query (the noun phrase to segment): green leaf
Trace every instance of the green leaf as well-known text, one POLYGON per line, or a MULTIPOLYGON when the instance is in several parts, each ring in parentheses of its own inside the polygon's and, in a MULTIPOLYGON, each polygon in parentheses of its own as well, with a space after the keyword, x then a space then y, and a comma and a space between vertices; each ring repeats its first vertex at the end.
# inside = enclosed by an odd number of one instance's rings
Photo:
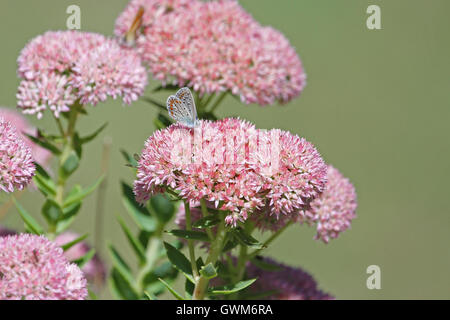
POLYGON ((94 139, 107 127, 108 123, 104 123, 103 125, 91 134, 87 136, 83 137, 80 139, 82 144, 84 144, 93 140, 94 139))
POLYGON ((192 226, 195 228, 208 228, 218 224, 221 221, 219 217, 215 215, 209 215, 207 216, 202 218, 194 222, 192 226))
POLYGON ((239 243, 233 233, 229 232, 230 233, 227 233, 225 237, 226 237, 224 243, 225 241, 225 244, 222 250, 222 252, 226 252, 231 250, 235 248, 239 243))
POLYGON ((216 269, 212 263, 210 263, 205 266, 203 266, 200 270, 200 274, 204 277, 208 279, 211 279, 217 277, 218 274, 217 273, 216 269))
POLYGON ((137 238, 134 236, 125 223, 120 217, 117 217, 122 229, 126 236, 131 246, 136 254, 138 258, 140 263, 143 264, 147 261, 146 260, 145 250, 137 238))
POLYGON ((66 178, 67 177, 68 177, 78 168, 80 160, 76 152, 75 151, 71 151, 68 156, 63 163, 61 167, 62 172, 66 178))
POLYGON ((64 203, 63 208, 67 208, 67 207, 84 199, 84 198, 95 190, 101 182, 105 176, 101 176, 93 185, 84 190, 82 190, 76 194, 70 195, 67 197, 64 203))
POLYGON ((156 229, 156 223, 153 217, 151 216, 149 211, 143 206, 141 206, 136 202, 132 188, 125 183, 121 181, 122 190, 123 198, 122 196, 123 203, 125 207, 128 212, 140 229, 150 232, 154 232, 156 229))
POLYGON ((252 259, 251 260, 252 264, 261 269, 267 271, 277 271, 281 269, 281 267, 272 263, 262 260, 260 256, 257 256, 252 259))
POLYGON ((132 285, 128 282, 116 268, 113 268, 111 274, 110 286, 112 290, 115 294, 117 298, 121 299, 130 300, 138 300, 139 296, 136 292, 132 285))
POLYGON ((72 143, 73 148, 75 151, 77 156, 80 158, 82 157, 82 142, 80 137, 78 133, 79 132, 75 132, 72 143))
POLYGON ((181 88, 178 87, 180 86, 170 84, 166 84, 165 86, 161 85, 152 90, 154 91, 152 92, 158 92, 164 90, 175 91, 181 88))
POLYGON ((68 229, 70 226, 74 221, 76 216, 72 216, 68 218, 62 218, 64 219, 57 222, 56 233, 58 234, 68 229))
POLYGON ((164 242, 164 245, 166 250, 167 256, 169 260, 175 268, 184 273, 188 278, 192 279, 192 274, 193 274, 191 265, 189 260, 177 249, 173 246, 166 242, 164 242))
POLYGON ((210 240, 207 234, 203 232, 199 231, 195 231, 181 230, 175 229, 170 231, 166 231, 166 233, 182 238, 190 240, 196 240, 200 241, 209 242, 210 240))
POLYGON ((63 212, 61 208, 57 202, 49 198, 48 198, 44 204, 42 208, 42 213, 43 215, 50 224, 54 224, 55 223, 63 216, 63 212))
POLYGON ((226 295, 231 294, 237 292, 246 288, 256 281, 258 279, 254 278, 249 280, 241 281, 233 285, 228 285, 210 288, 208 291, 208 294, 213 295, 226 295))
POLYGON ((144 293, 148 300, 158 300, 156 296, 146 291, 144 291, 144 293))
POLYGON ((158 281, 158 278, 169 279, 173 280, 174 279, 175 279, 178 273, 178 270, 174 268, 170 262, 168 261, 167 261, 162 264, 153 270, 152 270, 147 273, 142 281, 145 286, 148 286, 156 281, 158 281))
POLYGON ((131 167, 136 168, 138 165, 137 161, 124 150, 123 149, 119 151, 121 152, 121 153, 127 162, 131 167))
POLYGON ((232 232, 236 239, 243 245, 260 249, 264 248, 263 244, 262 244, 256 239, 249 234, 243 229, 241 227, 237 227, 232 230, 232 232))
POLYGON ((55 146, 51 143, 49 141, 40 139, 28 134, 25 134, 31 141, 45 149, 48 150, 55 155, 61 155, 61 151, 55 146))
POLYGON ((95 250, 96 249, 92 248, 83 256, 73 261, 73 262, 77 264, 79 268, 81 268, 93 258, 95 254, 95 250))
POLYGON ((176 299, 181 300, 185 300, 184 297, 183 297, 172 288, 168 283, 163 280, 164 279, 159 278, 159 282, 160 280, 166 287, 174 296, 176 299))
POLYGON ((77 238, 72 241, 68 242, 65 244, 60 247, 65 251, 66 251, 78 243, 79 243, 88 237, 88 234, 86 234, 77 238))
POLYGON ((130 268, 123 259, 115 248, 111 245, 108 246, 108 247, 112 261, 112 262, 114 266, 124 279, 128 282, 131 287, 133 287, 134 280, 130 268))
POLYGON ((155 214, 155 215, 161 222, 166 223, 170 221, 175 213, 176 209, 174 205, 165 195, 161 194, 158 194, 153 196, 150 200, 150 204, 151 212, 155 214))
POLYGON ((163 110, 167 110, 165 105, 164 104, 153 99, 149 97, 141 97, 141 101, 142 100, 150 104, 152 104, 163 110))
POLYGON ((48 195, 55 196, 56 194, 56 188, 55 184, 52 179, 46 171, 39 164, 35 162, 35 169, 36 167, 35 175, 33 178, 33 180, 35 184, 38 188, 45 196, 50 196, 48 195))
MULTIPOLYGON (((81 208, 82 204, 81 200, 80 202, 75 203, 65 208, 63 208, 63 214, 57 223, 57 233, 59 233, 67 229, 71 224, 74 220, 76 215, 79 211, 81 208)), ((74 186, 71 190, 68 195, 68 197, 70 197, 77 194, 81 192, 82 190, 81 186, 77 185, 74 185, 74 186)))
MULTIPOLYGON (((154 119, 154 124, 157 129, 161 129, 165 128, 169 126, 173 123, 169 118, 161 113, 159 113, 157 117, 157 118, 154 119)), ((166 110, 166 109, 164 106, 164 110, 166 110)))
POLYGON ((195 286, 192 282, 187 279, 185 281, 185 290, 186 296, 190 299, 191 299, 195 288, 195 286))
POLYGON ((32 233, 37 234, 39 235, 44 233, 44 230, 40 225, 13 197, 13 201, 19 213, 25 224, 32 233))

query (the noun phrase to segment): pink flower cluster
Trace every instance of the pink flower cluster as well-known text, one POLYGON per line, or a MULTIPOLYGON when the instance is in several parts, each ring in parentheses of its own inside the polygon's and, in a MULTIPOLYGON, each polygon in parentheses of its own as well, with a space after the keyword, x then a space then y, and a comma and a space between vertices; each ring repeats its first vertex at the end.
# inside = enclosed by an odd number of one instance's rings
POLYGON ((247 264, 246 273, 248 278, 257 278, 256 282, 250 286, 249 290, 257 294, 264 292, 275 291, 265 299, 278 300, 329 300, 334 298, 318 289, 317 284, 313 277, 311 275, 300 268, 294 268, 277 262, 269 258, 264 258, 256 257, 264 263, 272 265, 276 269, 272 271, 264 270, 250 262, 247 264))
MULTIPOLYGON (((106 275, 106 268, 103 262, 97 254, 92 258, 81 268, 86 278, 89 282, 93 283, 99 287, 103 285, 105 281, 106 275)), ((76 260, 82 257, 90 251, 91 247, 85 242, 83 241, 76 244, 64 252, 65 257, 70 261, 76 260)), ((54 241, 58 246, 62 246, 66 244, 79 238, 79 235, 73 232, 65 232, 56 237, 54 241)))
POLYGON ((31 148, 32 157, 35 161, 41 165, 45 166, 48 162, 50 158, 51 154, 49 151, 32 142, 25 134, 36 136, 37 132, 36 128, 30 125, 26 119, 19 113, 14 110, 4 107, 0 107, 0 117, 6 121, 10 123, 15 127, 17 132, 21 137, 29 148, 31 148))
POLYGON ((160 1, 156 0, 132 0, 116 22, 115 32, 117 36, 123 37, 132 24, 140 7, 145 8, 141 29, 136 41, 136 47, 154 77, 164 83, 172 83, 180 86, 189 86, 201 94, 223 92, 228 91, 237 96, 245 103, 272 104, 278 101, 284 103, 299 95, 306 83, 306 77, 300 60, 295 50, 281 33, 270 27, 261 26, 234 0, 209 1, 183 0, 160 1))
POLYGON ((69 263, 65 257, 62 249, 52 242, 42 236, 27 234, 19 234, 21 235, 8 236, 0 238, 0 299, 17 300, 84 300, 87 296, 86 281, 80 269, 74 264, 69 263))
POLYGON ((293 219, 304 213, 304 209, 323 191, 326 181, 326 166, 320 155, 313 145, 302 138, 280 130, 258 130, 251 124, 243 120, 229 118, 213 122, 209 121, 201 121, 198 127, 192 130, 177 124, 156 132, 147 140, 139 162, 137 176, 134 186, 137 201, 144 202, 152 195, 169 188, 179 192, 179 196, 190 201, 192 205, 203 199, 213 204, 221 210, 230 211, 225 221, 231 225, 236 225, 237 221, 245 221, 251 213, 265 207, 271 215, 279 216, 284 215, 289 216, 293 219))
POLYGON ((0 190, 7 192, 13 192, 15 189, 22 190, 30 183, 35 171, 35 167, 33 163, 33 159, 31 154, 31 150, 21 138, 14 127, 10 123, 5 121, 0 116, 0 190))
POLYGON ((326 243, 328 243, 330 239, 338 237, 340 233, 350 228, 351 222, 356 216, 355 212, 357 207, 357 198, 355 189, 351 182, 346 178, 336 169, 330 165, 327 172, 328 181, 325 190, 320 197, 316 199, 311 203, 311 207, 308 215, 312 216, 317 225, 317 230, 316 239, 320 239, 326 243))
POLYGON ((61 112, 66 112, 70 110, 70 106, 77 102, 95 105, 99 102, 106 100, 108 96, 115 98, 122 97, 123 101, 128 104, 135 100, 142 94, 147 83, 147 75, 139 57, 136 53, 120 46, 115 40, 107 38, 99 34, 75 31, 58 31, 56 32, 48 32, 33 39, 22 51, 18 59, 18 76, 23 79, 20 83, 17 96, 19 108, 23 108, 23 113, 36 114, 40 119, 44 110, 50 109, 57 118, 61 112))
POLYGON ((357 200, 355 189, 349 180, 342 175, 339 171, 332 166, 328 164, 327 175, 327 182, 324 190, 318 197, 314 199, 304 211, 294 217, 287 215, 273 215, 267 206, 257 211, 251 217, 257 228, 263 230, 270 230, 275 231, 284 226, 291 220, 310 225, 316 225, 317 232, 315 239, 328 243, 330 239, 337 238, 339 234, 350 228, 351 222, 356 216, 357 200))

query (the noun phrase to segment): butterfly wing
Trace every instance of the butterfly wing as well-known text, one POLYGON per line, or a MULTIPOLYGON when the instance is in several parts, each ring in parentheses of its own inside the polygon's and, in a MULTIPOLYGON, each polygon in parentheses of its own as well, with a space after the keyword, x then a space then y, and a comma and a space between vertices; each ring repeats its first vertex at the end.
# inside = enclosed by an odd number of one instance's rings
POLYGON ((181 99, 176 96, 171 95, 168 99, 166 104, 170 117, 171 117, 175 120, 180 122, 185 125, 189 127, 194 127, 196 122, 192 120, 192 116, 191 109, 188 108, 181 99))
POLYGON ((194 99, 191 92, 189 88, 185 87, 183 87, 177 91, 176 96, 177 97, 183 102, 185 106, 189 109, 192 116, 192 122, 195 122, 197 119, 197 113, 194 99))

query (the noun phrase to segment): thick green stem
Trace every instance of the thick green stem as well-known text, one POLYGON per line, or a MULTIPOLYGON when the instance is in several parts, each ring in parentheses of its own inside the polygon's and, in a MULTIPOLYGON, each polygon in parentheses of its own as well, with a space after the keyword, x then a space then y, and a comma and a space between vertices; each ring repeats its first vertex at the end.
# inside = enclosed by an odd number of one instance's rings
MULTIPOLYGON (((203 199, 202 198, 200 202, 201 204, 201 209, 203 217, 206 217, 208 214, 208 209, 206 205, 206 201, 203 199)), ((210 240, 213 240, 213 236, 212 231, 208 228, 206 228, 206 232, 210 240)))
MULTIPOLYGON (((210 263, 215 264, 220 256, 224 243, 226 233, 225 222, 222 216, 221 218, 221 222, 218 227, 215 240, 211 244, 209 254, 205 263, 205 265, 210 263)), ((209 281, 209 279, 201 275, 195 286, 193 297, 194 300, 203 300, 205 296, 209 281)))
MULTIPOLYGON (((197 279, 199 275, 198 274, 198 270, 197 270, 195 254, 194 245, 192 240, 189 239, 187 240, 189 252, 191 265, 194 277, 194 279, 197 279)), ((185 210, 186 228, 187 232, 192 230, 192 225, 190 208, 189 201, 185 200, 184 203, 185 210)))

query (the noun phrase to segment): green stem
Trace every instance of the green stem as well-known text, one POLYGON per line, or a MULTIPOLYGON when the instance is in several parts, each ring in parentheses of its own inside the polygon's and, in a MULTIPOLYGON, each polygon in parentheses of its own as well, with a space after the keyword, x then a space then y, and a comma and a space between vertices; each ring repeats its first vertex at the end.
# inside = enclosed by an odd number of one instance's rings
POLYGON ((285 231, 289 226, 293 224, 292 220, 291 222, 290 220, 285 226, 281 228, 270 236, 263 244, 263 248, 255 250, 255 251, 248 255, 248 258, 249 260, 253 258, 258 255, 261 251, 271 243, 277 238, 281 235, 281 233, 285 231))
MULTIPOLYGON (((75 132, 75 127, 80 106, 78 103, 76 103, 70 107, 69 120, 67 131, 64 131, 60 120, 55 117, 59 129, 63 135, 63 149, 62 153, 59 157, 58 166, 57 170, 58 174, 56 189, 55 201, 62 207, 64 202, 64 195, 66 182, 66 178, 62 171, 62 167, 73 148, 73 143, 75 132)), ((56 233, 57 228, 56 224, 49 224, 49 236, 53 237, 56 233)))
POLYGON ((161 241, 160 237, 152 237, 147 247, 146 254, 146 262, 144 266, 140 269, 138 274, 136 278, 136 286, 138 292, 142 292, 145 290, 143 281, 145 277, 154 267, 156 263, 158 255, 158 251, 160 250, 161 245, 161 241))
POLYGON ((243 245, 241 245, 236 269, 237 269, 237 275, 235 281, 235 283, 241 281, 244 275, 245 267, 247 260, 247 246, 243 245))
POLYGON ((211 93, 213 94, 210 94, 206 101, 204 102, 203 107, 206 108, 212 100, 215 95, 215 93, 211 93))
POLYGON ((209 112, 212 113, 215 111, 215 110, 220 104, 223 100, 227 94, 227 92, 223 92, 216 101, 211 108, 209 112))
MULTIPOLYGON (((196 263, 195 253, 193 241, 190 239, 187 240, 189 252, 191 265, 194 277, 194 279, 197 279, 199 275, 198 274, 196 263)), ((185 210, 186 228, 187 232, 192 230, 192 225, 190 208, 189 201, 185 200, 184 203, 185 210)))
MULTIPOLYGON (((202 198, 200 202, 201 206, 201 209, 203 217, 209 216, 208 215, 208 209, 206 205, 206 201, 203 199, 202 198)), ((206 232, 210 240, 214 240, 212 239, 214 238, 211 230, 209 229, 211 228, 206 228, 206 232)))
MULTIPOLYGON (((205 263, 205 265, 210 263, 215 264, 220 256, 223 246, 225 238, 226 233, 225 222, 222 215, 221 218, 221 222, 218 227, 216 235, 216 239, 211 243, 210 251, 205 263)), ((209 281, 209 279, 201 275, 195 286, 193 297, 194 300, 203 300, 205 296, 209 281)))

